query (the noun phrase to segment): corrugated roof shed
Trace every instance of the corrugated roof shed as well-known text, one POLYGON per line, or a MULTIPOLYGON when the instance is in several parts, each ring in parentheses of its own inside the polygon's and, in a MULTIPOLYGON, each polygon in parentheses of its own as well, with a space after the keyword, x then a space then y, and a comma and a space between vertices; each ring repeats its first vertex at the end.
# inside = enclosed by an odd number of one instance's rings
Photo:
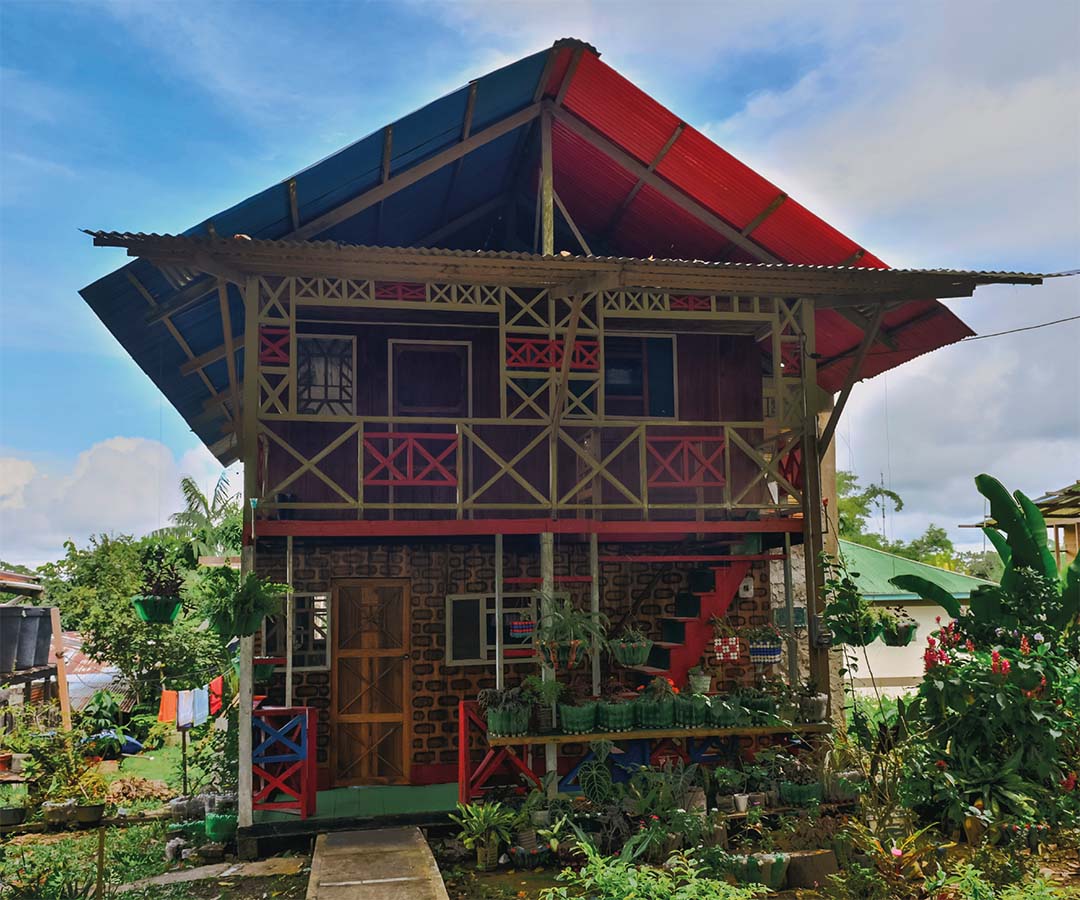
POLYGON ((917 599, 917 595, 902 591, 890 583, 890 579, 900 575, 912 574, 934 581, 958 598, 967 598, 976 587, 995 583, 902 557, 864 545, 844 540, 839 540, 840 552, 848 569, 863 595, 873 601, 891 601, 898 602, 917 599))

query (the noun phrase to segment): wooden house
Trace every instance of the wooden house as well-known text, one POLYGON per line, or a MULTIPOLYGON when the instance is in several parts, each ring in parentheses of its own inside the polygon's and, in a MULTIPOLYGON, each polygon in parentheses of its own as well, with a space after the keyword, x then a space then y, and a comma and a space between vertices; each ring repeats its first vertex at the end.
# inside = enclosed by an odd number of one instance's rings
MULTIPOLYGON (((566 39, 479 79, 179 235, 93 232, 95 245, 125 248, 134 261, 83 290, 82 296, 222 463, 243 460, 248 521, 244 566, 291 584, 289 614, 260 637, 260 652, 285 658, 273 681, 271 702, 318 707, 317 758, 320 786, 454 783, 470 765, 460 734, 461 701, 539 669, 528 638, 509 626, 541 616, 537 597, 563 593, 582 606, 642 625, 658 642, 646 670, 684 675, 712 641, 711 615, 725 613, 736 625, 769 621, 768 562, 805 543, 811 670, 821 683, 828 681, 828 651, 815 638, 822 499, 819 463, 853 384, 972 333, 939 299, 971 296, 980 283, 1040 283, 1038 275, 894 269, 810 212, 604 64, 593 46, 566 39), (716 574, 713 589, 686 597, 688 573, 702 566, 716 574)), ((250 709, 252 640, 245 640, 241 711, 250 709)), ((748 666, 734 664, 717 674, 719 688, 751 678, 748 666)), ((242 763, 241 825, 253 821, 248 776, 242 763)), ((605 660, 580 677, 595 691, 608 672, 605 660)), ((534 767, 566 765, 550 743, 534 767)), ((240 750, 252 752, 245 720, 240 750)))

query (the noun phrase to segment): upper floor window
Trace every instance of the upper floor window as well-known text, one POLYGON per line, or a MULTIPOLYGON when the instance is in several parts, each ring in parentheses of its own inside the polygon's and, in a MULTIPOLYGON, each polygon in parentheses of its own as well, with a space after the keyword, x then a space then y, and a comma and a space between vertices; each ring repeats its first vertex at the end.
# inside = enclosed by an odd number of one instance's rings
POLYGON ((465 417, 469 416, 470 346, 465 343, 435 342, 405 342, 391 341, 392 353, 392 407, 394 415, 465 417))
POLYGON ((604 346, 604 371, 605 415, 612 417, 657 417, 674 418, 675 408, 674 336, 653 337, 632 335, 606 336, 604 346))
POLYGON ((355 339, 351 337, 300 335, 297 339, 297 412, 306 414, 355 415, 355 339))

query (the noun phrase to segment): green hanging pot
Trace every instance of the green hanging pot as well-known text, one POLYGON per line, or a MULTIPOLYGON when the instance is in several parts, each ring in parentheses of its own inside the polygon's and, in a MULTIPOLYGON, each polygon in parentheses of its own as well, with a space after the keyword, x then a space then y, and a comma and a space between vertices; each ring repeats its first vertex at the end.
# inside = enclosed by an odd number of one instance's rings
POLYGON ((617 663, 625 667, 644 665, 648 660, 653 644, 651 640, 643 641, 615 641, 611 643, 611 651, 617 663))
POLYGON ((136 595, 131 598, 137 614, 142 622, 152 624, 172 624, 178 616, 182 605, 181 598, 174 596, 136 595))

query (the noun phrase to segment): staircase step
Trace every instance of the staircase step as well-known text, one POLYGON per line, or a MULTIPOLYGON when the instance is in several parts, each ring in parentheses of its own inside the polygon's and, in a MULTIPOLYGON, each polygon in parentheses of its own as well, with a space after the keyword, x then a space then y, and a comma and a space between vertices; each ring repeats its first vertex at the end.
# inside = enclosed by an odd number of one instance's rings
POLYGON ((659 641, 653 641, 654 646, 670 650, 677 647, 683 646, 683 642, 668 641, 659 641))
POLYGON ((667 670, 647 665, 640 665, 628 667, 631 670, 636 671, 653 676, 667 674, 667 670))
POLYGON ((671 662, 671 649, 669 648, 658 646, 654 643, 650 651, 647 661, 647 665, 658 668, 666 671, 670 670, 671 662))
POLYGON ((699 621, 700 616, 663 616, 661 621, 669 621, 686 623, 699 621))

